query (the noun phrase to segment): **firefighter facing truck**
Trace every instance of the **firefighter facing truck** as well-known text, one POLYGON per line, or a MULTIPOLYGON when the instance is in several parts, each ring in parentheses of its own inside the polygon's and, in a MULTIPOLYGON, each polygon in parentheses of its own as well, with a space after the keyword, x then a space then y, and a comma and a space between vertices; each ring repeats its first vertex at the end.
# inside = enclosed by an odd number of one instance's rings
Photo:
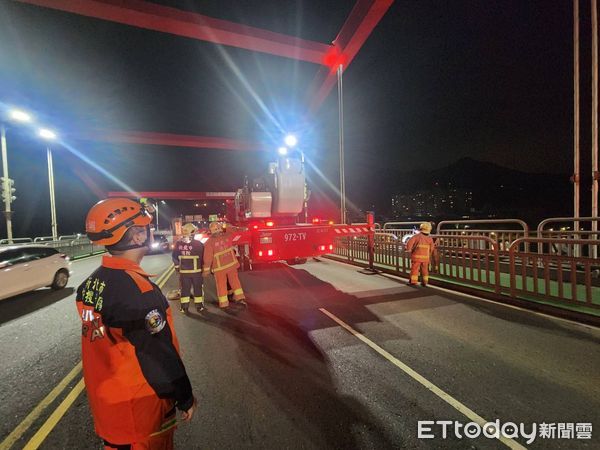
POLYGON ((188 223, 182 226, 183 237, 175 244, 172 254, 172 259, 176 269, 179 274, 181 294, 180 295, 180 312, 185 314, 188 310, 193 288, 194 303, 198 312, 204 311, 203 282, 202 270, 203 264, 204 245, 201 242, 194 239, 194 234, 197 230, 194 224, 188 223))
POLYGON ((211 222, 209 227, 210 237, 206 242, 204 254, 204 270, 203 275, 208 276, 211 272, 214 273, 219 307, 226 308, 229 306, 228 294, 228 283, 232 291, 233 297, 233 301, 241 304, 245 304, 245 296, 238 275, 239 262, 235 253, 233 238, 231 231, 240 230, 236 227, 224 227, 220 222, 211 222))

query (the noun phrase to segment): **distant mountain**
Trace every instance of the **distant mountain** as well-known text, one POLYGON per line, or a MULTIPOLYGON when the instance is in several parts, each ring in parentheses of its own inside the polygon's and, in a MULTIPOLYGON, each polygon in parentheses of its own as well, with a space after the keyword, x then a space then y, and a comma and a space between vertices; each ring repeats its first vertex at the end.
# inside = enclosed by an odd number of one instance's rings
POLYGON ((511 169, 487 162, 483 162, 470 158, 463 158, 448 166, 428 171, 422 170, 403 173, 389 171, 385 176, 386 188, 396 194, 431 190, 436 188, 443 189, 453 188, 470 190, 473 194, 473 208, 480 214, 494 214, 504 217, 521 218, 532 222, 546 217, 571 215, 572 189, 568 175, 531 173, 511 169))
POLYGON ((471 158, 464 157, 446 167, 428 171, 424 170, 413 171, 402 173, 398 172, 387 175, 395 179, 395 188, 407 191, 421 187, 433 186, 436 182, 440 185, 446 185, 451 184, 457 187, 467 189, 496 184, 502 184, 506 186, 522 186, 528 184, 552 184, 556 182, 569 184, 568 175, 552 174, 529 173, 503 167, 493 163, 480 161, 471 158))

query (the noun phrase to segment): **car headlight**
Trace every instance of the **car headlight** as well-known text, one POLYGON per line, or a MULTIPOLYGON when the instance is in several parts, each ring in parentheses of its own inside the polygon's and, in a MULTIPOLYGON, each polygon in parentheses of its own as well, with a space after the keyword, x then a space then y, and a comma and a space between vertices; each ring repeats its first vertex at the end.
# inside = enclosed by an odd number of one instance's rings
POLYGON ((152 243, 151 247, 154 248, 158 248, 159 244, 160 243, 155 242, 153 243, 152 243))

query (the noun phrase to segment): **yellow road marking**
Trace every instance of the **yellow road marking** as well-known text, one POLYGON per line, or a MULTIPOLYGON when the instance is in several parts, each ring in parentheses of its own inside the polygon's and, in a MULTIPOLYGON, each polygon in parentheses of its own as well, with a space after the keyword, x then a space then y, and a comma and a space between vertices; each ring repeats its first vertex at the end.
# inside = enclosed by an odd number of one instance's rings
POLYGON ((172 268, 173 269, 176 267, 172 264, 170 264, 169 267, 167 267, 165 271, 159 275, 155 282, 158 286, 164 277, 165 278, 168 275, 172 268))
MULTIPOLYGON (((483 427, 488 421, 483 418, 469 408, 435 385, 385 350, 347 324, 329 311, 323 308, 319 308, 320 311, 378 353, 400 369, 416 381, 432 392, 451 406, 471 420, 483 427)), ((514 440, 509 438, 501 437, 498 439, 511 449, 525 450, 526 448, 514 440)))
POLYGON ((24 450, 35 450, 40 446, 48 435, 54 428, 63 416, 75 401, 85 387, 83 378, 81 378, 77 384, 65 398, 57 408, 29 441, 24 447, 24 450))
POLYGON ((80 372, 82 368, 81 360, 59 383, 27 416, 0 444, 0 450, 8 449, 17 442, 47 407, 54 402, 57 397, 80 372))
MULTIPOLYGON (((47 407, 52 404, 74 378, 78 375, 82 368, 81 360, 60 382, 0 444, 0 450, 7 450, 21 438, 47 407)), ((28 443, 25 448, 37 448, 43 441, 75 400, 84 388, 83 377, 75 387, 52 414, 28 443), (58 414, 56 413, 64 407, 64 412, 58 414), (43 429, 49 429, 46 433, 40 433, 43 429), (56 422, 51 422, 52 417, 56 418, 56 422), (34 441, 38 435, 39 442, 34 441), (70 402, 66 401, 72 398, 70 402)), ((174 265, 170 264, 167 268, 158 278, 156 283, 161 289, 175 271, 174 265)))
POLYGON ((170 278, 175 271, 175 269, 173 265, 172 265, 165 275, 160 281, 155 284, 159 285, 157 286, 162 289, 162 288, 170 278))

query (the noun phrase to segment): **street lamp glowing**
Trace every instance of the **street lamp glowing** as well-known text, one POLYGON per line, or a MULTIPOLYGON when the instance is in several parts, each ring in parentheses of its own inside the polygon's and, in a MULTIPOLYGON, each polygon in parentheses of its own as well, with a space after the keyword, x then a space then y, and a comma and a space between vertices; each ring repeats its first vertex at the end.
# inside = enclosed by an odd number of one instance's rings
POLYGON ((51 130, 43 128, 38 131, 39 136, 40 136, 45 139, 51 140, 56 139, 57 136, 56 133, 51 130))
POLYGON ((288 150, 287 148, 282 146, 278 148, 278 153, 283 156, 287 154, 288 150))
POLYGON ((297 143, 298 142, 296 136, 290 134, 286 136, 284 140, 285 144, 289 147, 294 147, 297 143))
POLYGON ((23 122, 28 123, 26 122, 31 122, 32 118, 29 114, 23 111, 19 110, 12 110, 10 113, 11 120, 12 119, 16 121, 23 122))

